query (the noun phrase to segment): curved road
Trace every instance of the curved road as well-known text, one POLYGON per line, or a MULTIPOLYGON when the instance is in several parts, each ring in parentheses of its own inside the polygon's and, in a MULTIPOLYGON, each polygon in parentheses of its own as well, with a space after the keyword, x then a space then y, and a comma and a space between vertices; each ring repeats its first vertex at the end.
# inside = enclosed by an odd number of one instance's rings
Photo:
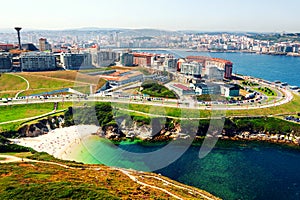
POLYGON ((293 100, 293 95, 290 91, 286 90, 282 90, 285 96, 283 100, 263 105, 239 105, 241 106, 233 105, 223 105, 225 104, 217 105, 211 105, 210 107, 204 106, 195 105, 196 101, 185 101, 179 102, 182 104, 177 105, 176 102, 171 102, 170 100, 161 102, 157 101, 158 102, 146 101, 148 100, 142 101, 138 101, 140 100, 135 101, 129 98, 123 99, 118 98, 106 97, 95 97, 91 96, 86 99, 72 98, 74 99, 58 98, 52 98, 45 100, 46 99, 39 100, 41 99, 28 99, 14 100, 13 102, 5 103, 0 103, 0 106, 14 105, 27 104, 35 104, 49 102, 72 102, 76 103, 81 102, 109 102, 118 103, 133 104, 137 104, 155 106, 165 107, 184 108, 204 110, 243 110, 256 109, 267 108, 282 105, 288 103, 293 100))

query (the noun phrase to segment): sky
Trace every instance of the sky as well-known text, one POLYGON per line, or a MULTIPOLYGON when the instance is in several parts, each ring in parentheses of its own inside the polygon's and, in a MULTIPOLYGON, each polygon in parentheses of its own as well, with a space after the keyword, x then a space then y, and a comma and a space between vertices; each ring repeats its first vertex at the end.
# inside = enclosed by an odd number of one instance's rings
POLYGON ((251 0, 247 1, 243 0, 20 0, 16 1, 8 0, 3 0, 1 3, 1 10, 0 29, 9 28, 16 26, 20 26, 26 29, 65 29, 87 27, 112 28, 151 28, 167 30, 186 30, 209 31, 244 31, 267 32, 300 32, 300 0, 288 0, 284 1, 278 0, 251 0))

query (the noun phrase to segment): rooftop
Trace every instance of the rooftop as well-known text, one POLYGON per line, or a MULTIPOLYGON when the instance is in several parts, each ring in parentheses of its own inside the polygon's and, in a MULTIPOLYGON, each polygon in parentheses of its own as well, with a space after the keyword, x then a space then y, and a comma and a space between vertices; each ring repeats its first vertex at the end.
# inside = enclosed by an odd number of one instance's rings
POLYGON ((192 89, 188 87, 181 84, 173 84, 173 86, 186 91, 191 91, 192 89))

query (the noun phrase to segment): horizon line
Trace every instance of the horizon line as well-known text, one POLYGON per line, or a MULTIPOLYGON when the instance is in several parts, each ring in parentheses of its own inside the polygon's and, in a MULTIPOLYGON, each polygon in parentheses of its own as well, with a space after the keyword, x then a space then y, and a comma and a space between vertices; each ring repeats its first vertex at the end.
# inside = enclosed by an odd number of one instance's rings
MULTIPOLYGON (((102 30, 108 30, 106 31, 115 30, 154 30, 159 31, 174 32, 189 32, 210 33, 218 32, 223 33, 271 33, 300 33, 300 31, 261 31, 241 30, 207 30, 187 29, 181 29, 177 30, 165 29, 146 27, 135 27, 137 28, 129 27, 109 27, 111 28, 103 27, 104 28, 98 27, 84 27, 64 28, 29 28, 23 27, 23 31, 21 32, 40 31, 63 31, 80 30, 84 31, 84 29, 89 30, 95 29, 102 30)), ((0 32, 4 31, 5 32, 15 32, 15 31, 14 27, 10 28, 0 28, 0 32)))

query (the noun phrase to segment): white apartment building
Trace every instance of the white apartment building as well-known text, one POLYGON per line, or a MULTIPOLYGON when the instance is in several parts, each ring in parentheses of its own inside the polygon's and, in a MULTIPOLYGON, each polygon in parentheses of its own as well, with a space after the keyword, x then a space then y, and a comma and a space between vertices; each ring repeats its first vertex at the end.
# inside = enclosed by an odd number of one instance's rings
POLYGON ((200 77, 202 72, 202 64, 197 62, 183 62, 181 65, 181 73, 187 75, 198 77, 200 77))
POLYGON ((40 71, 55 70, 56 68, 56 60, 55 56, 51 53, 35 52, 29 52, 25 53, 22 53, 20 57, 20 60, 22 71, 40 71))

